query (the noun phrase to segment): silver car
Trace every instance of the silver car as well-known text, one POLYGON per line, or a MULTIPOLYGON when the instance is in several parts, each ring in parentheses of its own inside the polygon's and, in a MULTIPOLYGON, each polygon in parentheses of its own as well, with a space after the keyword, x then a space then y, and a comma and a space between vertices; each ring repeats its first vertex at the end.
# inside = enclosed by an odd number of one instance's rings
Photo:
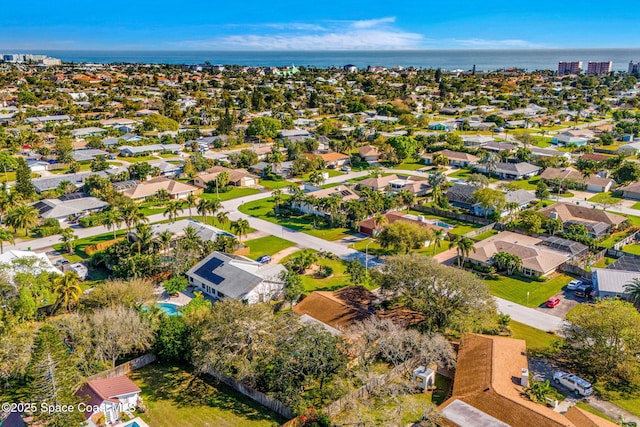
POLYGON ((567 285, 567 290, 575 291, 577 288, 583 284, 583 282, 579 280, 571 280, 567 285))

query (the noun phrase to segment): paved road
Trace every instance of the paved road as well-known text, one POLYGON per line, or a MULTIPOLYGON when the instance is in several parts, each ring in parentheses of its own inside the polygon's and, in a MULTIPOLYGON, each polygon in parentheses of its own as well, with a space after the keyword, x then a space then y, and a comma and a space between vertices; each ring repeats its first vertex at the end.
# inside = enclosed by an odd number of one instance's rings
POLYGON ((558 331, 562 328, 564 321, 562 318, 549 314, 538 311, 532 308, 526 307, 501 298, 495 297, 496 303, 499 311, 504 314, 508 314, 513 320, 533 327, 541 330, 548 331, 553 330, 558 331))

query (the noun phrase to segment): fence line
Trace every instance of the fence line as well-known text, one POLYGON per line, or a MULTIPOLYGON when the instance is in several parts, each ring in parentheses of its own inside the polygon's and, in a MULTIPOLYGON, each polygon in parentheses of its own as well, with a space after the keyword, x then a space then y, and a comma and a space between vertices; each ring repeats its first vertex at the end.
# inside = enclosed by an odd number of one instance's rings
POLYGON ((492 220, 467 214, 462 214, 427 206, 420 205, 416 205, 411 208, 420 212, 433 214, 448 218, 472 223, 477 224, 487 225, 493 222, 492 220))
POLYGON ((263 393, 239 382, 234 379, 214 370, 206 372, 220 382, 230 387, 253 400, 262 405, 288 419, 292 419, 295 415, 293 410, 282 402, 263 393))
POLYGON ((104 379, 117 377, 125 375, 135 370, 139 369, 156 361, 156 357, 153 353, 148 353, 144 355, 132 360, 105 371, 103 371, 87 378, 88 381, 100 379, 104 379))
POLYGON ((465 237, 472 238, 479 235, 483 233, 494 229, 496 225, 496 223, 491 223, 480 228, 472 230, 464 234, 465 237))

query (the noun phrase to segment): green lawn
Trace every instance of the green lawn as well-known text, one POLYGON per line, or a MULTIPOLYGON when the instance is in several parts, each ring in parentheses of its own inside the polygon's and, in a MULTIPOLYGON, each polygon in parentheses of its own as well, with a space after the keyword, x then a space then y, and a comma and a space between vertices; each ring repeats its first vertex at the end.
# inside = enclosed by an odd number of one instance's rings
POLYGON ((211 193, 202 193, 197 197, 207 200, 213 200, 217 199, 221 201, 225 201, 237 198, 251 195, 260 193, 261 191, 255 188, 239 187, 233 187, 232 189, 226 192, 220 192, 217 196, 215 192, 211 193))
MULTIPOLYGON (((87 171, 91 170, 91 162, 80 162, 79 165, 78 171, 87 171)), ((69 167, 64 167, 66 168, 55 169, 50 171, 51 173, 56 174, 65 174, 69 172, 69 167)))
POLYGON ((472 173, 470 169, 467 169, 461 168, 452 173, 448 174, 447 176, 455 178, 465 179, 469 176, 468 175, 472 173))
POLYGON ((540 180, 540 176, 536 176, 529 180, 516 180, 512 181, 513 183, 518 185, 520 189, 529 190, 535 190, 540 180))
MULTIPOLYGON (((319 258, 316 265, 321 266, 328 266, 333 269, 333 273, 331 276, 324 278, 319 277, 314 273, 307 273, 301 276, 304 292, 307 294, 313 291, 333 291, 346 286, 352 285, 350 277, 345 271, 346 269, 345 263, 341 260, 333 260, 325 258, 319 258)), ((281 263, 285 264, 292 258, 299 255, 300 251, 298 253, 290 255, 282 260, 281 263)), ((307 252, 317 252, 310 249, 306 249, 307 252)))
POLYGON ((632 226, 640 226, 640 216, 626 215, 624 215, 622 216, 626 216, 629 220, 632 226))
POLYGON ((495 235, 499 234, 499 231, 497 230, 489 230, 473 237, 471 238, 477 241, 485 240, 486 239, 495 235))
POLYGON ((549 333, 515 321, 511 320, 510 324, 510 328, 512 332, 512 338, 521 339, 525 340, 528 352, 531 354, 548 354, 554 342, 562 340, 561 338, 549 333))
POLYGON ((207 376, 196 376, 187 368, 168 366, 156 363, 130 373, 131 379, 142 389, 141 396, 148 412, 140 415, 145 422, 154 427, 172 427, 176 426, 187 427, 215 426, 226 427, 268 427, 280 425, 285 419, 237 392, 207 376))
POLYGON ((599 389, 598 385, 595 385, 595 389, 600 392, 603 398, 637 416, 640 417, 640 393, 638 392, 631 394, 624 393, 616 391, 604 390, 599 389))
POLYGON ((630 207, 633 209, 640 210, 640 202, 637 202, 630 207))
MULTIPOLYGON (((16 180, 16 172, 12 171, 10 171, 5 174, 4 172, 0 172, 0 183, 2 183, 11 182, 16 180)), ((42 175, 35 173, 31 173, 30 175, 32 179, 38 178, 42 175)))
POLYGON ((282 250, 294 245, 293 243, 275 236, 268 236, 243 242, 244 245, 250 247, 250 258, 257 259, 264 255, 272 255, 282 250))
POLYGON ((287 218, 281 217, 276 218, 273 211, 275 204, 271 199, 263 199, 245 203, 238 208, 240 212, 274 223, 321 238, 332 241, 351 236, 349 228, 320 228, 322 223, 321 219, 312 215, 298 215, 287 218), (316 224, 314 227, 314 220, 316 224))
MULTIPOLYGON (((85 252, 85 247, 114 239, 114 235, 112 231, 104 234, 78 239, 75 242, 75 249, 72 255, 64 253, 62 246, 62 243, 52 245, 53 249, 63 253, 63 256, 71 262, 79 262, 90 257, 85 252)), ((124 238, 126 235, 126 230, 121 230, 116 232, 116 237, 124 238)))
POLYGON ((454 226, 454 228, 449 230, 450 234, 462 235, 467 233, 483 226, 480 224, 474 224, 463 221, 448 218, 437 215, 426 213, 421 212, 414 210, 410 210, 409 213, 418 216, 422 216, 426 219, 430 219, 440 221, 448 224, 454 226))
POLYGON ((293 183, 290 181, 285 180, 275 181, 271 180, 261 179, 258 183, 267 189, 272 190, 280 188, 285 188, 291 184, 293 183))
POLYGON ((155 156, 143 156, 135 157, 117 156, 117 159, 123 161, 132 163, 141 162, 145 162, 159 160, 159 158, 155 156))
POLYGON ((636 244, 629 244, 625 246, 624 246, 623 250, 624 252, 636 255, 640 255, 640 245, 636 244))
POLYGON ((538 307, 545 303, 548 298, 558 293, 572 278, 564 274, 560 274, 544 282, 539 282, 531 280, 499 275, 497 279, 486 278, 485 281, 490 288, 493 295, 530 307, 538 307))
POLYGON ((405 161, 397 165, 392 166, 391 169, 404 170, 417 170, 431 167, 428 165, 426 165, 420 161, 410 160, 405 160, 405 161))
MULTIPOLYGON (((328 173, 329 177, 334 177, 344 175, 345 173, 340 171, 336 169, 324 169, 319 172, 324 172, 328 173)), ((302 180, 306 181, 310 179, 309 178, 312 172, 308 173, 298 177, 302 180)))
POLYGON ((160 203, 148 202, 143 202, 138 205, 139 210, 144 216, 148 216, 165 212, 166 206, 160 203))
MULTIPOLYGON (((222 225, 215 217, 208 215, 206 219, 207 224, 215 227, 225 231, 231 232, 230 225, 230 221, 222 225)), ((191 217, 187 216, 177 218, 177 220, 190 218, 201 222, 205 222, 204 217, 196 214, 191 217)), ((247 235, 256 231, 253 227, 247 227, 247 235)), ((169 222, 168 218, 167 220, 159 221, 162 222, 169 222)), ((196 213, 195 208, 193 208, 193 212, 196 213)))
POLYGON ((588 201, 594 202, 597 203, 605 203, 614 204, 619 202, 624 199, 620 196, 615 196, 613 193, 609 192, 602 192, 604 193, 599 193, 588 199, 588 201))

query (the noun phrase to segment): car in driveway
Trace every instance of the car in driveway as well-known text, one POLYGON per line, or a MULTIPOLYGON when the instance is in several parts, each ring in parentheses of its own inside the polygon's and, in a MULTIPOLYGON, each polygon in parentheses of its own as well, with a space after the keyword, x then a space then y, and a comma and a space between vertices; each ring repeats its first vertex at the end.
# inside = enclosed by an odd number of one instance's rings
POLYGON ((257 259, 257 262, 261 264, 266 264, 270 263, 272 259, 271 256, 267 255, 263 255, 257 259))
POLYGON ((551 297, 546 301, 545 306, 549 308, 553 308, 557 306, 560 302, 560 299, 556 297, 551 297))
POLYGON ((591 383, 573 374, 561 371, 559 371, 554 373, 553 378, 554 383, 565 387, 579 395, 583 396, 587 396, 591 395, 593 391, 591 383))
POLYGON ((572 280, 567 284, 566 288, 567 290, 574 291, 580 286, 584 284, 583 283, 581 280, 572 280))
POLYGON ((340 170, 344 172, 349 172, 351 171, 351 167, 347 166, 342 166, 340 170))
POLYGON ((574 293, 577 297, 586 298, 590 298, 593 291, 593 287, 585 284, 582 284, 575 289, 574 293))

